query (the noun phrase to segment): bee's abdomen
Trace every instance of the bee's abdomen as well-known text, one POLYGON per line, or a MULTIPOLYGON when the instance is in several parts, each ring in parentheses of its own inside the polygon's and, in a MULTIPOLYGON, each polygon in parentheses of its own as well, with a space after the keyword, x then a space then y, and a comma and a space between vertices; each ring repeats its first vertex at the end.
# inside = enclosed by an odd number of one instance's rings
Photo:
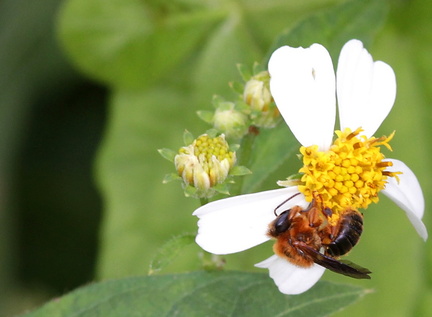
POLYGON ((328 246, 327 253, 332 256, 335 257, 341 256, 349 252, 358 242, 362 233, 363 229, 363 220, 362 216, 359 212, 355 211, 350 211, 349 214, 345 214, 341 221, 339 231, 334 239, 328 246))

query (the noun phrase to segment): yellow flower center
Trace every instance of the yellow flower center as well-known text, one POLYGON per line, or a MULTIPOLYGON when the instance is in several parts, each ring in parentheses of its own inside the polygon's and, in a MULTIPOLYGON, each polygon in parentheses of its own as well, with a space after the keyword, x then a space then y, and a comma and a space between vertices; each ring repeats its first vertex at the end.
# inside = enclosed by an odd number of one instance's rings
POLYGON ((213 138, 210 137, 206 134, 199 136, 190 146, 182 147, 175 159, 176 168, 179 175, 182 176, 186 183, 191 184, 198 188, 206 189, 222 182, 226 179, 230 170, 236 162, 236 157, 235 152, 229 151, 229 147, 223 135, 213 138))
POLYGON ((214 156, 220 163, 225 159, 229 160, 230 166, 234 165, 235 159, 234 152, 230 152, 228 145, 224 137, 220 136, 211 139, 208 135, 204 134, 199 137, 195 140, 193 144, 194 148, 194 155, 199 158, 204 159, 205 162, 200 162, 208 164, 210 169, 212 166, 212 156, 214 156))
POLYGON ((371 138, 359 134, 364 130, 360 128, 352 132, 348 127, 343 131, 336 131, 337 138, 328 151, 318 151, 318 146, 301 147, 300 151, 303 157, 304 166, 298 171, 303 174, 299 190, 305 195, 307 202, 318 196, 323 205, 331 209, 337 215, 341 214, 348 208, 356 209, 367 208, 369 204, 378 202, 378 192, 385 188, 387 177, 396 177, 401 172, 391 172, 384 170, 393 164, 388 161, 382 161, 386 157, 381 153, 379 145, 383 145, 391 151, 389 143, 394 135, 394 131, 389 137, 371 138))

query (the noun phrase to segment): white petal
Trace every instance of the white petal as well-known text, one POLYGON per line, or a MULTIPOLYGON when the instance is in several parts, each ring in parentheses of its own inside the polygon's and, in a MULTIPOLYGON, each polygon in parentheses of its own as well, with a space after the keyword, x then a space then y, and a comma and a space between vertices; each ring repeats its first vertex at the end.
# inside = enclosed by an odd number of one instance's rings
MULTIPOLYGON (((245 250, 269 240, 267 235, 268 225, 275 219, 274 210, 278 205, 298 192, 297 186, 244 195, 224 199, 209 203, 197 209, 193 214, 201 219, 198 222, 199 229, 196 239, 197 244, 207 251, 216 254, 226 254, 233 253, 245 250)), ((290 208, 295 205, 299 205, 306 209, 307 204, 302 193, 292 199, 283 206, 279 212, 290 208)))
POLYGON ((335 77, 332 62, 328 52, 322 45, 314 44, 308 48, 295 48, 284 46, 276 50, 272 55, 269 61, 270 83, 270 91, 281 114, 295 136, 302 145, 307 146, 317 144, 321 150, 327 150, 331 144, 334 130, 336 111, 335 88, 335 77))
POLYGON ((419 183, 413 172, 401 161, 393 159, 388 160, 393 162, 393 166, 386 169, 393 172, 399 171, 403 173, 398 176, 400 180, 399 184, 395 178, 389 178, 386 187, 383 191, 383 193, 395 202, 400 207, 405 211, 409 219, 421 237, 426 240, 428 236, 427 230, 424 224, 421 220, 423 216, 425 207, 423 194, 419 183))
POLYGON ((287 260, 276 255, 274 255, 269 258, 255 265, 256 267, 269 269, 269 274, 282 293, 287 294, 299 294, 304 292, 311 288, 321 277, 325 270, 325 268, 316 264, 309 268, 303 268, 292 264, 287 260))
POLYGON ((364 134, 369 137, 373 135, 391 110, 396 96, 396 80, 394 72, 390 66, 381 61, 373 62, 372 56, 368 52, 363 46, 362 42, 355 40, 351 40, 344 45, 339 58, 336 78, 337 84, 337 94, 341 129, 350 128, 354 130, 360 127, 364 129, 364 134))

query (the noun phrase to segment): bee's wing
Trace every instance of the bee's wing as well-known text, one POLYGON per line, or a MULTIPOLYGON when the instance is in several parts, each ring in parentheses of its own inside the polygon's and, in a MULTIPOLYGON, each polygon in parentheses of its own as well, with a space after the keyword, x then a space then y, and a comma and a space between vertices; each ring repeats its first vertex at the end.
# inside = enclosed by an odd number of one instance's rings
POLYGON ((367 274, 373 273, 367 269, 360 266, 352 262, 345 260, 337 260, 331 257, 325 255, 304 244, 297 246, 312 258, 316 264, 320 265, 336 273, 342 274, 353 278, 360 279, 368 279, 372 278, 367 274))
MULTIPOLYGON (((267 233, 269 224, 275 219, 274 209, 284 201, 298 192, 297 186, 238 196, 215 201, 207 204, 197 209, 193 214, 200 218, 198 222, 199 229, 196 241, 204 250, 216 254, 228 254, 242 251, 262 243, 270 239, 267 233)), ((295 205, 307 205, 303 195, 298 195, 280 208, 288 209, 295 205)))

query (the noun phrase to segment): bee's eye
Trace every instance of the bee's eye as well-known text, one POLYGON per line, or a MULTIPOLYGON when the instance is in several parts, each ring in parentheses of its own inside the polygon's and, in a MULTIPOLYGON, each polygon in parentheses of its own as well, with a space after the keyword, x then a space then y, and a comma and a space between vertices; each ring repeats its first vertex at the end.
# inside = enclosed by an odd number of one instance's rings
POLYGON ((287 231, 290 225, 290 221, 288 219, 289 211, 291 210, 286 210, 279 215, 274 224, 275 232, 279 234, 284 232, 287 231))

